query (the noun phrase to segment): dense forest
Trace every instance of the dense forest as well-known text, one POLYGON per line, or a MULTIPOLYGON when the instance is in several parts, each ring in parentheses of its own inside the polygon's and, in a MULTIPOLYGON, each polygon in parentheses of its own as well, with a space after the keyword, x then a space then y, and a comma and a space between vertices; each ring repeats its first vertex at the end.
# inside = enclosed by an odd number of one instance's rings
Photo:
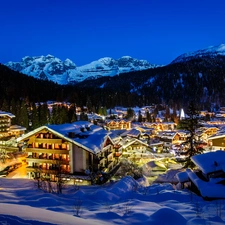
POLYGON ((50 116, 46 106, 46 102, 51 101, 70 102, 72 105, 71 109, 75 109, 77 105, 91 112, 98 112, 102 107, 107 108, 112 108, 116 106, 132 107, 137 106, 141 107, 147 105, 164 103, 162 104, 174 109, 186 108, 190 101, 197 103, 200 109, 210 110, 211 102, 223 106, 225 105, 225 56, 218 56, 214 57, 205 57, 193 59, 187 62, 170 64, 162 67, 117 75, 113 77, 103 77, 93 80, 86 80, 80 83, 63 86, 47 80, 39 80, 29 76, 11 70, 5 66, 0 64, 0 109, 6 111, 12 112, 16 117, 14 123, 28 127, 29 121, 32 120, 32 127, 36 127, 47 123, 56 123, 70 122, 76 119, 72 112, 63 108, 55 108, 50 116))

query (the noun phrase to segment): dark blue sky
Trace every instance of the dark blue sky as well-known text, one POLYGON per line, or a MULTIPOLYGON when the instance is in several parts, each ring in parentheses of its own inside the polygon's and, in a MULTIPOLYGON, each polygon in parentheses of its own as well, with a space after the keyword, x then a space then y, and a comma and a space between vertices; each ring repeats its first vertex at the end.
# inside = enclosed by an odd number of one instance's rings
POLYGON ((161 64, 168 64, 179 55, 184 53, 225 43, 225 0, 2 0, 0 7, 0 62, 5 63, 9 61, 20 61, 23 56, 35 56, 51 54, 63 60, 67 58, 71 59, 78 66, 83 65, 103 57, 111 57, 116 59, 121 57, 127 55, 140 59, 147 59, 150 63, 161 64))

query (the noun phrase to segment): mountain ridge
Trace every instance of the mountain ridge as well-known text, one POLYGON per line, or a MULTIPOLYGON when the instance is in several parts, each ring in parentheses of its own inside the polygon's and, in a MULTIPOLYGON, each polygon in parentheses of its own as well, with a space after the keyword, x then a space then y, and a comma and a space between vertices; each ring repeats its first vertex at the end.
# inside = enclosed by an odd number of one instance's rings
POLYGON ((21 62, 13 62, 11 61, 5 64, 5 65, 11 69, 39 79, 45 79, 50 80, 59 84, 65 85, 67 84, 80 82, 86 79, 93 79, 97 78, 101 76, 114 76, 123 73, 148 69, 157 67, 157 65, 150 64, 147 60, 139 60, 135 58, 128 56, 124 56, 116 60, 110 57, 105 57, 79 67, 71 60, 67 58, 65 61, 63 61, 56 57, 49 54, 45 56, 33 56, 35 57, 26 56, 21 59, 21 62))
POLYGON ((216 57, 214 56, 220 55, 225 56, 225 44, 219 44, 221 45, 213 46, 209 46, 208 48, 202 49, 195 51, 182 54, 176 58, 171 62, 171 64, 176 63, 189 61, 194 58, 199 58, 207 56, 212 57, 216 57))

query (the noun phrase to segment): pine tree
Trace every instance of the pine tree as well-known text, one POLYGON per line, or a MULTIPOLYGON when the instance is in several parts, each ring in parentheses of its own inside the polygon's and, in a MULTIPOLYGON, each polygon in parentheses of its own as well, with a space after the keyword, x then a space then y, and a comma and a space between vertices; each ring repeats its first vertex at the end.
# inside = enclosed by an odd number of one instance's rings
POLYGON ((76 113, 76 109, 75 104, 71 104, 71 105, 68 111, 68 122, 72 123, 73 122, 77 121, 76 113))
POLYGON ((59 107, 59 124, 62 124, 70 122, 68 118, 68 111, 67 107, 62 105, 62 106, 59 107))
POLYGON ((127 111, 126 119, 130 119, 133 120, 134 118, 134 110, 130 108, 128 108, 127 111))
POLYGON ((138 122, 142 122, 142 115, 140 110, 139 109, 138 116, 138 122))
POLYGON ((35 129, 39 127, 40 126, 39 119, 39 114, 35 103, 33 103, 31 107, 31 115, 32 129, 35 129))
POLYGON ((17 120, 19 126, 20 125, 26 128, 28 128, 29 122, 28 113, 27 106, 25 102, 26 101, 22 101, 19 107, 18 114, 18 116, 17 120))
POLYGON ((187 157, 185 162, 185 166, 186 168, 188 167, 192 168, 194 167, 194 163, 191 161, 191 157, 195 155, 200 154, 204 151, 203 150, 199 145, 198 141, 195 134, 196 130, 199 126, 199 112, 194 104, 195 103, 190 103, 186 113, 187 115, 187 117, 179 122, 178 127, 180 129, 181 129, 185 130, 189 132, 189 135, 185 144, 189 147, 187 149, 184 153, 187 157))
POLYGON ((43 103, 45 104, 40 104, 38 108, 39 114, 39 120, 40 126, 48 124, 49 118, 49 112, 47 103, 43 103))
POLYGON ((151 115, 148 110, 146 113, 146 118, 147 122, 150 122, 151 124, 152 120, 151 115))
MULTIPOLYGON (((16 108, 17 109, 15 100, 13 99, 15 98, 13 98, 10 103, 10 106, 9 110, 12 114, 16 116, 17 114, 16 108)), ((13 118, 12 119, 12 124, 16 124, 16 119, 18 118, 15 117, 13 118)))
POLYGON ((59 124, 59 123, 58 120, 59 122, 58 116, 59 118, 58 110, 58 106, 56 105, 54 105, 52 109, 52 111, 50 119, 50 123, 53 124, 59 124))
POLYGON ((9 112, 9 108, 10 108, 7 100, 5 99, 4 98, 1 108, 2 111, 9 112))

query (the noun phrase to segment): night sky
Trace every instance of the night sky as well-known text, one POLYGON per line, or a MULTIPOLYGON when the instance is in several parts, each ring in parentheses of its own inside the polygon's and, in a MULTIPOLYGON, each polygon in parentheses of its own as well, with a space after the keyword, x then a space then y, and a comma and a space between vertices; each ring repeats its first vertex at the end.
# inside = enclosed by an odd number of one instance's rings
POLYGON ((128 55, 135 58, 148 60, 150 63, 159 64, 167 64, 181 54, 225 43, 225 0, 0 0, 0 62, 5 63, 9 61, 20 61, 23 56, 37 56, 51 54, 63 60, 69 58, 78 66, 86 64, 103 57, 111 57, 115 59, 128 55))

